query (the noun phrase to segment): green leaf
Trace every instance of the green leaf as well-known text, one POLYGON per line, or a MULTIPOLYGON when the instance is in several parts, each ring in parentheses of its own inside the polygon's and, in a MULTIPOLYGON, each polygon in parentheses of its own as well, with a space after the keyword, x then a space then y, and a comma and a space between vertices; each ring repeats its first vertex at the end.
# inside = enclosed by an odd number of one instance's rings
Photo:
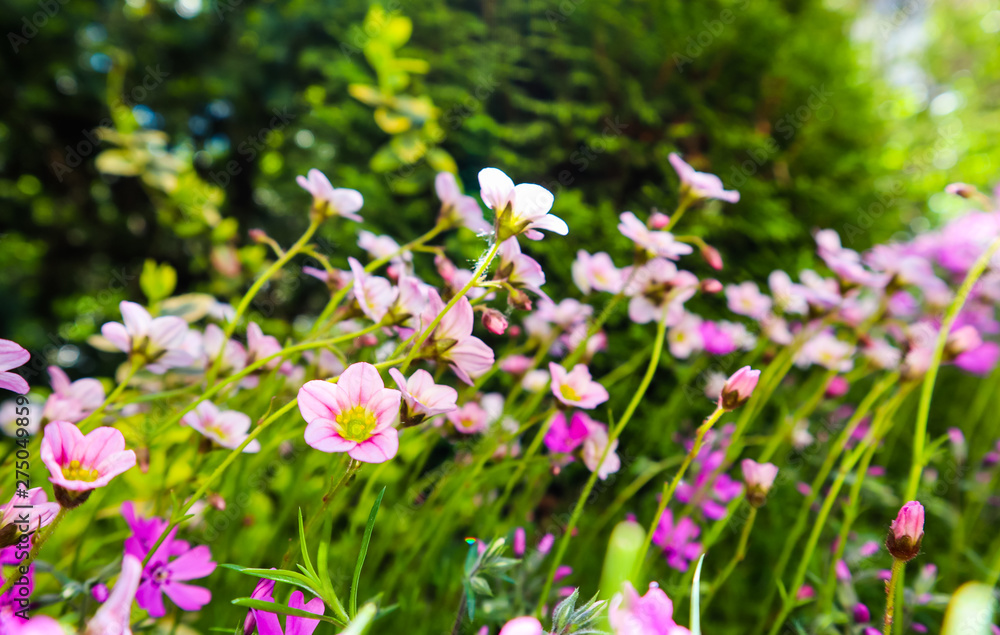
POLYGON ((474 592, 480 595, 484 595, 490 597, 493 595, 492 590, 488 582, 482 576, 474 576, 469 579, 469 583, 474 592))
POLYGON ((350 594, 350 614, 353 618, 357 613, 357 599, 360 576, 369 546, 370 541, 376 517, 386 489, 384 486, 376 498, 372 508, 366 526, 361 547, 356 564, 350 594))
POLYGON ((286 570, 270 569, 248 568, 237 565, 229 564, 223 564, 219 566, 260 578, 268 579, 293 585, 307 590, 314 595, 318 597, 324 597, 318 590, 319 585, 317 581, 303 574, 286 570))
POLYGON ((993 622, 993 616, 996 607, 992 588, 986 584, 975 582, 969 582, 958 588, 952 596, 946 611, 940 635, 988 635, 991 631, 990 626, 993 622))
POLYGON ((366 632, 368 628, 374 620, 378 611, 376 605, 369 603, 363 606, 357 615, 339 635, 361 635, 366 632))
POLYGON ((706 554, 702 554, 698 561, 693 577, 690 610, 690 628, 692 635, 701 635, 700 630, 700 578, 702 566, 706 554))
POLYGON ((311 574, 314 579, 318 578, 311 562, 307 546, 303 520, 301 509, 298 509, 298 516, 299 534, 301 555, 305 565, 305 569, 311 574))
POLYGON ((288 606, 272 602, 247 597, 245 598, 238 598, 232 601, 233 605, 284 615, 314 619, 341 626, 345 625, 342 621, 332 616, 320 615, 299 609, 294 609, 288 606))
POLYGON ((475 595, 470 585, 465 583, 465 588, 467 604, 467 611, 470 621, 474 620, 475 610, 475 595))
POLYGON ((147 259, 144 264, 139 281, 141 289, 152 304, 168 297, 173 293, 177 280, 176 270, 167 263, 159 265, 152 259, 147 259))

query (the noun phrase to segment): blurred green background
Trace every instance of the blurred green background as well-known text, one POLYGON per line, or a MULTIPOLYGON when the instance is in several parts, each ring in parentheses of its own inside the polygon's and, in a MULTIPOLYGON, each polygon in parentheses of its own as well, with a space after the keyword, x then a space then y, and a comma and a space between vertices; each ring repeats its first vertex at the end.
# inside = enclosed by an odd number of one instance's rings
MULTIPOLYGON (((475 174, 482 166, 499 166, 519 181, 541 182, 557 192, 556 212, 571 223, 570 239, 531 245, 544 264, 566 262, 579 247, 625 254, 628 244, 614 229, 620 211, 672 210, 677 182, 666 156, 676 149, 699 169, 713 171, 744 194, 739 205, 710 208, 686 223, 721 248, 732 280, 762 275, 777 265, 793 271, 810 262, 812 228, 835 227, 853 248, 926 227, 948 213, 947 200, 932 196, 951 180, 990 183, 997 168, 1000 5, 996 0, 940 3, 788 0, 618 2, 601 0, 445 2, 437 0, 395 0, 382 7, 365 2, 261 2, 250 0, 109 1, 9 0, 0 7, 5 43, 0 54, 0 294, 0 332, 47 356, 94 372, 92 354, 72 347, 116 314, 119 299, 141 299, 137 278, 146 257, 175 266, 181 291, 202 289, 229 300, 252 276, 266 254, 244 237, 247 229, 260 226, 285 244, 305 227, 308 198, 293 181, 311 167, 323 169, 335 183, 363 191, 367 228, 407 240, 428 228, 437 209, 431 186, 434 170, 455 168, 474 194, 475 174), (113 123, 118 133, 99 139, 98 128, 113 123)), ((274 317, 295 315, 322 302, 321 288, 300 284, 290 289, 274 317)), ((322 247, 339 263, 356 250, 354 239, 329 226, 322 247)), ((568 266, 547 267, 553 289, 570 284, 568 266)), ((473 259, 482 245, 467 240, 453 244, 473 259)))

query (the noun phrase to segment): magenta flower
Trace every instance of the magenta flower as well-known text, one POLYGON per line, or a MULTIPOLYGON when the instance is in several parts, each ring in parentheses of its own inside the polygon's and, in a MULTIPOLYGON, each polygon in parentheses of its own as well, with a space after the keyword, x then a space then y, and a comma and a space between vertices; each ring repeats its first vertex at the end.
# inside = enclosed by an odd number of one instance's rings
MULTIPOLYGON (((494 362, 494 354, 491 348, 472 334, 475 320, 473 308, 468 300, 463 297, 441 320, 425 344, 421 352, 422 356, 430 357, 449 364, 460 380, 471 385, 473 378, 481 375, 491 368, 494 362)), ((444 309, 445 305, 436 290, 430 289, 428 293, 429 300, 427 308, 422 317, 423 324, 429 324, 444 309)))
POLYGON ((0 549, 16 544, 18 539, 22 534, 31 533, 50 524, 60 510, 60 504, 53 502, 49 502, 45 492, 41 487, 27 489, 27 496, 22 498, 15 494, 8 503, 0 505, 0 549))
POLYGON ((924 532, 924 524, 925 512, 923 507, 918 501, 909 501, 901 508, 896 519, 892 522, 886 542, 886 547, 895 559, 907 561, 912 559, 918 555, 924 532))
POLYGON ((614 635, 690 635, 689 629, 676 624, 672 618, 673 608, 672 602, 663 590, 655 583, 651 583, 645 595, 641 597, 628 580, 623 585, 622 591, 613 596, 608 607, 608 619, 614 635))
POLYGON ((531 616, 523 616, 509 620, 500 630, 499 635, 546 635, 539 620, 531 616))
POLYGON ((189 366, 194 361, 191 355, 182 348, 188 331, 188 325, 183 319, 173 316, 165 316, 152 318, 146 309, 136 303, 123 301, 120 306, 124 324, 116 322, 108 322, 102 326, 102 334, 118 349, 129 354, 133 364, 144 365, 150 372, 161 374, 170 368, 189 366))
POLYGON ((733 410, 743 405, 750 397, 756 388, 761 372, 753 369, 749 366, 745 366, 734 373, 726 382, 723 388, 719 399, 718 406, 726 410, 733 410))
POLYGON ((584 409, 591 409, 607 401, 609 397, 607 390, 600 384, 592 380, 590 372, 584 364, 577 364, 569 373, 560 365, 550 361, 549 368, 552 384, 552 391, 556 398, 566 406, 584 409))
POLYGON ((763 505, 778 473, 778 467, 770 463, 759 464, 751 459, 744 459, 741 463, 742 470, 747 491, 747 497, 750 503, 756 507, 763 505))
MULTIPOLYGON (((15 616, 10 618, 0 607, 0 624, 6 625, 3 620, 12 619, 10 631, 1 631, 6 635, 10 632, 10 635, 65 635, 66 631, 57 620, 45 615, 37 615, 23 621, 15 616)), ((106 635, 115 635, 115 631, 108 631, 106 635)), ((92 635, 90 631, 86 631, 85 635, 92 635)), ((132 635, 129 631, 128 635, 132 635)))
POLYGON ((132 604, 136 596, 142 573, 141 559, 127 553, 123 558, 121 572, 110 594, 106 600, 87 624, 85 635, 131 635, 130 621, 132 604))
MULTIPOLYGON (((222 411, 214 404, 209 401, 202 401, 194 410, 188 413, 181 419, 181 424, 189 426, 224 448, 235 449, 240 446, 248 436, 251 425, 251 418, 244 413, 232 410, 222 411)), ((261 445, 259 441, 254 439, 244 448, 243 453, 255 453, 260 451, 261 445)))
MULTIPOLYGON (((275 586, 275 581, 264 578, 260 578, 250 595, 251 599, 269 601, 273 601, 272 597, 275 586)), ((244 621, 243 632, 248 635, 252 635, 256 629, 256 611, 252 609, 247 611, 247 615, 244 621)))
MULTIPOLYGON (((320 623, 319 619, 312 619, 290 615, 285 617, 285 625, 283 630, 278 617, 275 613, 252 608, 251 612, 256 630, 259 635, 312 635, 320 623)), ((290 595, 288 608, 304 611, 318 615, 323 615, 325 611, 325 606, 321 598, 314 598, 308 602, 304 602, 304 594, 297 590, 290 595)), ((266 580, 261 580, 255 589, 252 597, 270 602, 275 602, 272 596, 274 584, 265 585, 266 580), (266 591, 266 595, 261 594, 266 591)), ((249 635, 254 632, 251 628, 243 631, 249 635)))
MULTIPOLYGON (((170 525, 165 519, 158 517, 145 518, 136 514, 134 503, 126 500, 121 506, 121 514, 133 533, 124 543, 125 553, 142 560, 157 541, 160 535, 170 525)), ((178 529, 174 527, 157 551, 157 558, 162 551, 168 555, 179 555, 188 549, 187 543, 174 540, 178 529)))
POLYGON ((313 209, 323 217, 340 216, 358 222, 362 222, 362 217, 356 213, 363 207, 363 196, 356 190, 344 188, 334 188, 327 177, 320 171, 316 169, 309 169, 308 177, 298 176, 296 181, 299 185, 313 196, 313 209))
POLYGON ((955 365, 967 372, 978 375, 984 376, 990 374, 997 364, 998 359, 1000 359, 1000 345, 994 342, 983 342, 981 345, 963 352, 956 357, 954 361, 955 365))
POLYGON ((569 454, 576 450, 591 433, 581 414, 575 412, 568 424, 565 413, 558 411, 552 416, 552 421, 544 438, 544 443, 551 453, 569 454))
POLYGON ((61 421, 53 421, 46 426, 40 448, 40 458, 50 471, 50 480, 55 487, 56 499, 65 507, 73 507, 85 501, 91 490, 107 485, 111 479, 136 465, 135 451, 125 449, 125 439, 121 432, 112 427, 99 427, 85 435, 72 423, 61 421))
POLYGON ((512 180, 500 170, 495 168, 486 168, 481 170, 478 177, 481 189, 481 198, 488 208, 494 210, 496 216, 495 225, 498 240, 503 241, 523 233, 528 239, 539 240, 543 237, 539 230, 546 230, 562 235, 568 234, 568 226, 563 220, 549 213, 554 202, 554 195, 542 186, 534 184, 520 184, 515 186, 512 180))
POLYGON ((418 424, 434 416, 451 412, 457 409, 456 403, 458 395, 457 391, 449 386, 436 384, 431 374, 425 370, 417 370, 407 380, 397 368, 389 369, 389 374, 393 378, 402 396, 402 405, 400 411, 400 416, 404 427, 418 424))
POLYGON ((621 272, 617 269, 609 255, 603 251, 592 255, 583 250, 579 250, 572 266, 572 276, 575 283, 585 295, 593 291, 603 291, 613 293, 620 292, 624 282, 621 272))
POLYGON ((652 542, 661 548, 669 566, 680 571, 687 571, 690 562, 698 557, 701 553, 702 545, 694 541, 700 533, 700 528, 689 518, 683 518, 674 525, 671 509, 666 509, 654 533, 652 542))
POLYGON ((731 203, 736 203, 741 199, 738 191, 726 191, 721 180, 717 175, 697 171, 687 163, 676 153, 670 153, 668 159, 680 178, 682 196, 689 196, 695 200, 716 199, 731 203))
POLYGON ((105 395, 104 388, 100 381, 92 378, 84 378, 71 383, 66 373, 56 366, 49 366, 48 371, 53 391, 46 401, 41 418, 46 421, 62 420, 74 423, 81 421, 104 402, 105 395))
POLYGON ((475 402, 468 402, 460 408, 451 411, 446 414, 448 421, 452 423, 456 431, 466 434, 472 434, 484 431, 488 426, 490 421, 487 411, 475 402))
POLYGON ((644 224, 631 212, 625 212, 619 215, 620 222, 618 228, 620 232, 635 243, 636 247, 642 250, 652 257, 666 258, 670 260, 677 260, 680 256, 689 254, 693 252, 693 248, 686 243, 678 242, 670 232, 651 230, 644 224))
POLYGON ((484 220, 483 213, 479 205, 473 197, 463 194, 459 187, 455 176, 449 172, 441 172, 436 175, 435 182, 436 193, 442 204, 440 212, 440 220, 452 225, 462 225, 479 234, 484 234, 491 230, 491 225, 484 220))
POLYGON ((298 407, 307 424, 305 439, 310 446, 324 452, 346 452, 355 460, 371 463, 382 463, 394 457, 398 449, 398 432, 393 426, 400 409, 401 391, 386 388, 378 370, 371 364, 360 362, 351 365, 341 374, 336 384, 315 380, 307 382, 298 392, 298 407))
POLYGON ((211 601, 212 593, 206 588, 187 584, 188 581, 208 576, 215 570, 216 564, 211 558, 210 549, 204 545, 192 548, 186 542, 173 540, 169 549, 158 549, 143 571, 136 598, 139 606, 147 611, 151 617, 162 617, 167 613, 163 600, 163 594, 167 595, 177 606, 186 611, 198 611, 211 601), (163 554, 177 552, 181 547, 188 547, 176 559, 171 560, 163 554))
POLYGON ((10 340, 0 339, 0 389, 5 389, 20 394, 26 394, 29 390, 29 386, 26 380, 19 375, 8 371, 23 365, 31 358, 27 350, 10 340))
POLYGON ((714 355, 727 355, 738 349, 736 338, 733 337, 734 331, 729 323, 706 320, 701 323, 699 330, 704 349, 708 353, 714 355))

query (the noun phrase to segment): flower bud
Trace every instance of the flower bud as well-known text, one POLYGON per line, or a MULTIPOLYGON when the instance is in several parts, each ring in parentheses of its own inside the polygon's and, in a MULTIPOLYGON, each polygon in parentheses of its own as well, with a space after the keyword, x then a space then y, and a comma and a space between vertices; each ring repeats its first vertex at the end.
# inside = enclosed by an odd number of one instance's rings
POLYGON ((498 335, 502 335, 506 330, 508 326, 508 322, 506 318, 499 310, 488 308, 483 312, 482 322, 485 328, 492 333, 498 335))
POLYGON ((770 463, 761 464, 749 459, 743 459, 741 466, 746 486, 746 496, 749 503, 756 508, 763 506, 778 472, 778 467, 770 463))
POLYGON ((868 623, 871 619, 870 611, 866 605, 861 603, 859 603, 854 606, 853 612, 854 622, 858 624, 868 623))
POLYGON ((648 224, 651 229, 658 230, 663 230, 670 224, 670 217, 667 215, 657 211, 655 211, 650 216, 648 224))
POLYGON ((976 328, 971 325, 965 325, 951 332, 947 339, 945 349, 945 355, 948 359, 952 359, 969 350, 979 347, 983 343, 976 328))
POLYGON ((968 199, 976 195, 978 191, 976 187, 972 185, 960 182, 948 184, 945 188, 945 192, 959 196, 968 199))
POLYGON ((106 585, 102 583, 98 583, 91 588, 91 594, 95 601, 99 603, 104 603, 107 599, 109 595, 109 591, 106 585))
POLYGON ((723 261, 721 255, 717 249, 709 245, 706 244, 701 247, 700 252, 702 256, 709 265, 711 267, 716 270, 721 270, 723 267, 723 261))
POLYGON ((910 501, 903 506, 892 524, 886 540, 886 547, 894 558, 905 561, 909 561, 918 555, 924 532, 924 518, 925 514, 923 506, 918 502, 910 501))
POLYGON ((248 230, 248 235, 250 239, 257 243, 269 242, 271 239, 263 229, 255 228, 248 230))
POLYGON ((749 399, 757 385, 761 371, 752 369, 748 365, 737 371, 728 379, 723 387, 719 400, 718 405, 728 411, 734 410, 744 404, 749 399))
POLYGON ((705 279, 700 282, 700 288, 703 293, 708 293, 715 294, 720 292, 723 290, 723 286, 721 282, 715 279, 705 279))
POLYGON ((540 622, 536 618, 529 616, 515 618, 507 622, 501 629, 499 635, 543 635, 544 632, 540 622))

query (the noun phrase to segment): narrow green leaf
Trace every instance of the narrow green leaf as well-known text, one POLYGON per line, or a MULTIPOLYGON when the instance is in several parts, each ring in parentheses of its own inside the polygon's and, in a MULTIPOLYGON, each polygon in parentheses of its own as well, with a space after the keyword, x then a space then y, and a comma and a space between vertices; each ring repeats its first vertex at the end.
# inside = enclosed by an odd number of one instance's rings
POLYGON ((366 526, 361 547, 356 564, 350 594, 350 614, 353 618, 357 613, 357 601, 359 581, 362 569, 368 549, 376 517, 386 489, 385 485, 378 495, 371 510, 366 526))
POLYGON ((692 583, 691 601, 690 608, 690 628, 692 635, 701 635, 700 630, 700 578, 702 566, 706 554, 702 554, 699 559, 696 567, 692 583))
POLYGON ((366 632, 371 624, 374 620, 378 611, 374 604, 368 603, 363 606, 355 618, 351 620, 350 624, 344 629, 340 635, 361 635, 366 632))
POLYGON ((298 511, 298 521, 301 556, 308 571, 314 578, 317 577, 309 556, 306 540, 302 513, 300 508, 298 511))
POLYGON ((233 605, 265 611, 278 614, 315 619, 340 626, 345 625, 342 621, 332 616, 320 615, 303 610, 294 608, 274 602, 270 602, 247 597, 248 598, 238 598, 232 601, 233 605))
POLYGON ((470 621, 474 620, 475 612, 475 595, 470 585, 467 582, 465 585, 465 589, 467 601, 467 610, 470 621))

